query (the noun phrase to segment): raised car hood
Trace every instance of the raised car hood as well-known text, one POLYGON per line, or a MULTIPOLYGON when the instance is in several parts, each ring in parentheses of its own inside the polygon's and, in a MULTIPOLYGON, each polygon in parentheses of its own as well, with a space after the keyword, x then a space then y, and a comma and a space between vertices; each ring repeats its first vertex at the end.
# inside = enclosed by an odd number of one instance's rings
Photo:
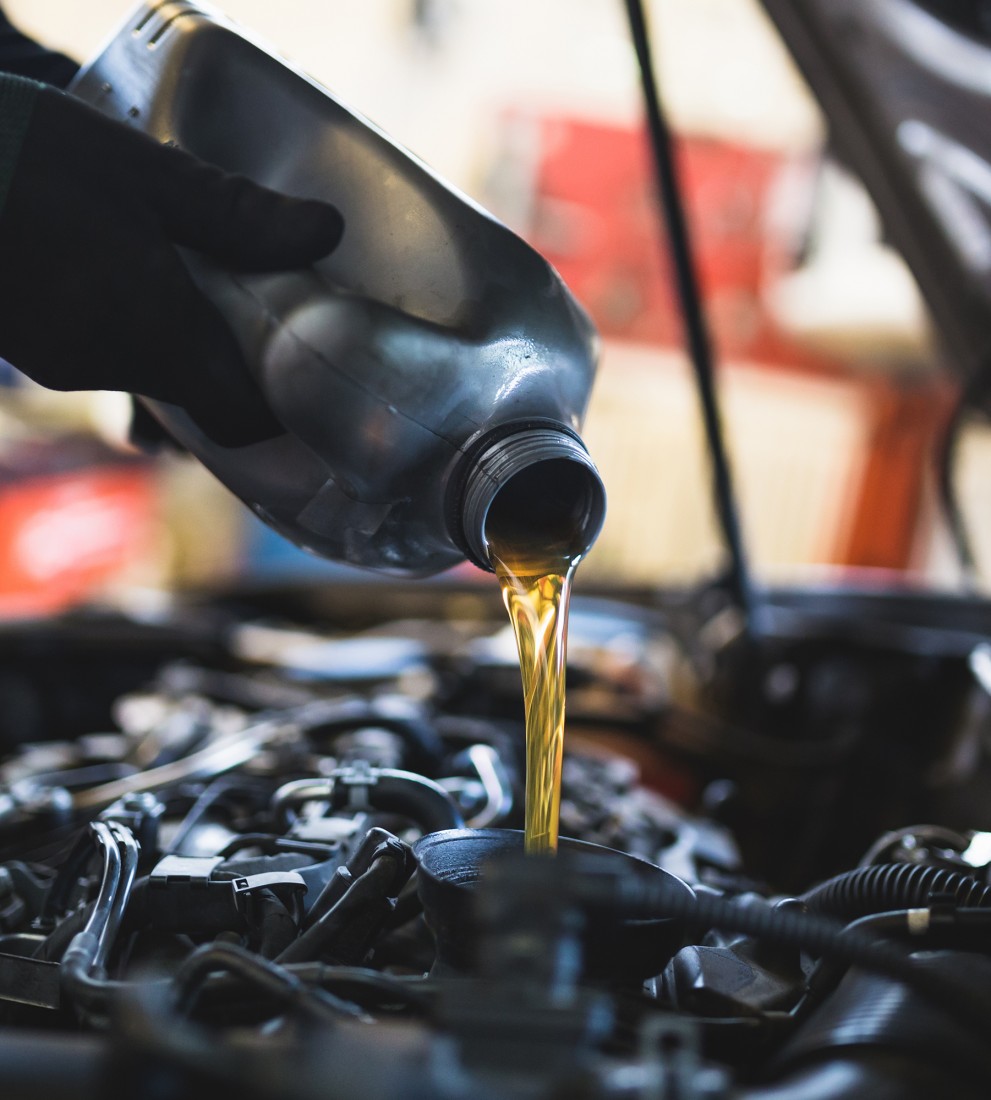
POLYGON ((838 157, 861 177, 879 210, 890 242, 903 253, 927 302, 951 367, 966 380, 975 403, 991 404, 991 260, 991 29, 991 20, 982 20, 983 4, 950 4, 941 0, 761 0, 827 115, 831 143, 838 157))

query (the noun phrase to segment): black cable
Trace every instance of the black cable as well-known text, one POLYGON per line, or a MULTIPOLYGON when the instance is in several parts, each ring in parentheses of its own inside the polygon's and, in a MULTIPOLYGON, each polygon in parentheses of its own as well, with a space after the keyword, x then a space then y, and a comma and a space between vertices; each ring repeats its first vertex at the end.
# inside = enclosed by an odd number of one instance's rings
POLYGON ((293 942, 298 933, 298 920, 294 918, 287 907, 272 890, 255 890, 249 897, 247 919, 257 938, 256 949, 259 956, 265 959, 275 959, 293 942))
POLYGON ((393 909, 391 899, 399 893, 412 870, 403 852, 382 844, 369 868, 356 877, 336 903, 278 956, 277 961, 281 963, 310 961, 336 949, 339 961, 349 961, 341 956, 351 954, 363 955, 372 939, 381 931, 393 909))
POLYGON ((437 991, 429 979, 421 976, 402 977, 363 967, 331 966, 320 963, 295 963, 285 968, 303 981, 319 985, 338 994, 348 1001, 372 1007, 401 1004, 405 1008, 426 1011, 431 1002, 431 993, 437 991))
POLYGON ((193 831, 210 811, 216 808, 227 795, 233 793, 240 794, 247 799, 254 799, 259 808, 266 806, 271 793, 271 781, 254 779, 238 774, 233 775, 225 774, 214 778, 199 795, 184 816, 171 840, 167 849, 163 854, 181 854, 182 847, 193 831))
POLYGON ((92 836, 88 828, 84 827, 76 835, 72 845, 59 867, 57 875, 48 893, 41 917, 43 923, 46 927, 53 923, 68 905, 71 892, 93 856, 93 845, 92 836))
POLYGON ((230 786, 231 777, 226 775, 219 777, 209 784, 198 796, 181 821, 167 848, 162 854, 181 854, 181 847, 194 829, 230 786))
MULTIPOLYGON (((899 981, 918 993, 970 1031, 986 1040, 991 1029, 988 1023, 991 997, 918 967, 904 950, 886 941, 879 941, 860 928, 847 927, 832 919, 751 902, 744 904, 713 895, 675 890, 668 885, 636 880, 632 877, 618 881, 620 898, 613 894, 614 901, 619 901, 624 912, 631 911, 643 916, 676 918, 699 928, 719 928, 802 949, 815 955, 831 957, 899 981)), ((987 919, 986 910, 976 910, 981 919, 987 919)))
POLYGON ((56 925, 36 950, 34 957, 48 961, 58 961, 76 934, 81 931, 92 913, 93 905, 90 903, 67 916, 56 925))
POLYGON ((310 987, 284 967, 259 957, 231 944, 213 943, 198 948, 186 959, 175 976, 175 988, 178 1012, 185 1014, 190 1012, 203 985, 209 977, 219 971, 231 974, 279 1001, 323 1021, 345 1018, 360 1018, 364 1015, 359 1008, 321 989, 310 987))
POLYGON ((638 60, 661 214, 667 227, 667 244, 683 320, 685 334, 701 406, 704 428, 711 458, 715 509, 729 555, 729 584, 731 593, 742 615, 744 632, 752 635, 754 628, 755 594, 743 543, 732 477, 719 410, 711 345, 676 169, 671 133, 660 99, 642 0, 625 0, 632 40, 638 60))

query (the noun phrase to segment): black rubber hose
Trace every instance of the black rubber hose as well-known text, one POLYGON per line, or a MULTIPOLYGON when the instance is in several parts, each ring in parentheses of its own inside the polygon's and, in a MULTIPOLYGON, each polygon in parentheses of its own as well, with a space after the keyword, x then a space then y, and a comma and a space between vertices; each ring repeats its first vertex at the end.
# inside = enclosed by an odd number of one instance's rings
POLYGON ((311 801, 329 801, 334 810, 347 812, 373 810, 402 815, 411 819, 426 833, 465 827, 460 810, 449 793, 437 783, 418 774, 395 769, 373 768, 365 770, 345 767, 337 770, 329 777, 294 781, 284 785, 275 794, 272 807, 278 820, 287 825, 294 820, 295 806, 311 801))
MULTIPOLYGON (((830 956, 822 956, 806 980, 806 994, 795 1020, 801 1020, 830 993, 834 990, 849 968, 845 961, 830 956)), ((911 942, 913 936, 909 929, 907 909, 875 913, 855 920, 846 926, 846 935, 866 933, 877 937, 911 942)))
POLYGON ((250 899, 248 905, 249 920, 253 925, 258 936, 257 952, 263 959, 274 959, 294 941, 298 932, 298 925, 283 902, 271 890, 259 890, 250 899))
POLYGON ((429 978, 418 976, 399 977, 395 975, 361 967, 328 966, 320 963, 289 964, 286 969, 305 982, 319 985, 353 1003, 369 1008, 400 1005, 405 1008, 425 1012, 431 1004, 431 993, 436 991, 429 978))
POLYGON ((48 893, 42 915, 42 921, 48 923, 55 922, 68 904, 71 891, 83 874, 93 855, 92 833, 85 826, 77 835, 69 852, 59 868, 55 879, 48 893))
MULTIPOLYGON (((368 788, 368 802, 375 810, 400 814, 411 818, 425 833, 464 828, 464 821, 460 811, 448 793, 437 784, 413 773, 378 768, 375 772, 376 783, 368 788)), ((347 789, 341 783, 335 790, 335 795, 347 789)))
MULTIPOLYGON (((845 975, 828 997, 815 1007, 775 1055, 775 1075, 815 1062, 823 1070, 836 1057, 856 1053, 867 1060, 884 1050, 893 1060, 888 1095, 896 1095, 902 1100, 949 1096, 957 1100, 962 1091, 968 1093, 967 1083, 984 1085, 983 1097, 987 1097, 987 1047, 968 1030, 961 1029, 907 987, 857 969, 845 975), (934 1092, 920 1086, 914 1071, 916 1067, 939 1065, 945 1077, 941 1088, 934 1092)), ((961 952, 928 949, 914 964, 947 980, 975 988, 985 987, 991 979, 991 958, 961 952)))
POLYGON ((372 942, 385 925, 393 910, 392 900, 400 891, 412 872, 413 865, 402 850, 383 843, 371 865, 351 883, 346 893, 323 915, 277 957, 279 963, 312 961, 328 954, 334 954, 336 963, 360 963, 372 942))
POLYGON ((903 863, 895 863, 858 868, 839 875, 815 887, 801 898, 811 911, 849 921, 874 913, 891 910, 926 907, 934 895, 945 896, 954 906, 972 908, 991 908, 991 887, 966 874, 931 866, 903 863))
POLYGON ((384 729, 402 738, 406 749, 405 765, 415 771, 434 775, 444 752, 443 743, 436 730, 426 717, 412 713, 404 715, 393 713, 388 707, 379 703, 347 698, 339 704, 336 712, 327 716, 325 720, 312 723, 306 731, 308 738, 333 739, 343 734, 369 727, 384 729))
POLYGON ((54 928, 36 950, 34 958, 58 962, 73 937, 86 925, 94 907, 90 904, 68 915, 54 928))
MULTIPOLYGON (((675 890, 667 885, 639 881, 632 877, 618 882, 611 900, 625 912, 645 917, 673 917, 700 928, 718 928, 804 949, 814 955, 835 958, 902 982, 936 1005, 972 1033, 979 1033, 986 1041, 991 1035, 991 996, 917 967, 906 949, 856 929, 849 929, 831 918, 757 903, 742 904, 719 896, 675 890)), ((602 886, 594 884, 593 890, 598 893, 602 886)))
POLYGON ((264 993, 319 1020, 326 1021, 363 1015, 359 1008, 321 989, 309 987, 285 968, 230 944, 213 943, 202 946, 192 953, 177 972, 175 980, 179 1011, 188 1014, 202 986, 211 975, 219 971, 229 973, 264 993))

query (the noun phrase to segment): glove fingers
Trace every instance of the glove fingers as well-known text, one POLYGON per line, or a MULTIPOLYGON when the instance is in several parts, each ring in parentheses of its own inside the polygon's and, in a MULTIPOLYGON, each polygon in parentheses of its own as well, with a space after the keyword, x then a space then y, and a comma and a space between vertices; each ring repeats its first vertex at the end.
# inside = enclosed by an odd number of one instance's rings
POLYGON ((194 247, 231 266, 261 270, 300 267, 322 256, 336 244, 343 228, 339 213, 327 204, 292 200, 211 167, 110 120, 64 94, 45 87, 37 92, 30 123, 0 219, 0 354, 42 384, 56 389, 117 389, 183 406, 210 437, 224 446, 244 445, 283 432, 253 379, 234 336, 216 308, 196 287, 175 245, 194 247))
POLYGON ((204 163, 173 147, 160 147, 161 161, 154 198, 166 235, 177 244, 201 251, 217 260, 243 270, 265 271, 303 267, 323 257, 335 248, 343 234, 343 219, 334 206, 323 202, 290 198, 204 163))
POLYGON ((199 292, 178 255, 165 247, 157 262, 157 280, 163 296, 169 303, 167 319, 157 316, 155 326, 137 325, 150 335, 142 362, 132 367, 128 388, 135 392, 182 407, 211 439, 224 446, 242 446, 284 433, 284 429, 272 413, 246 365, 241 349, 219 311, 199 292))
POLYGON ((206 253, 223 264, 248 271, 286 270, 309 265, 332 251, 343 236, 343 218, 332 204, 287 197, 202 161, 175 146, 163 145, 145 134, 108 119, 72 97, 48 88, 38 93, 29 141, 39 173, 61 178, 68 169, 83 170, 89 184, 102 190, 110 201, 115 193, 135 204, 145 204, 157 217, 163 234, 174 243, 206 253))

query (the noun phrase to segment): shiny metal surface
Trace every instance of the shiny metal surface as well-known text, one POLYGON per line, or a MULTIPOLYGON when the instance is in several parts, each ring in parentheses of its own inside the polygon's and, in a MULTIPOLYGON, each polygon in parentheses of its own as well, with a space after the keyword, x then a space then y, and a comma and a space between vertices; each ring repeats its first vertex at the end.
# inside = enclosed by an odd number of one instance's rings
POLYGON ((100 809, 130 794, 153 789, 156 785, 168 785, 204 776, 221 774, 238 767, 250 760, 265 746, 281 737, 297 723, 303 727, 320 721, 333 711, 334 704, 320 701, 300 705, 273 718, 264 717, 243 729, 217 734, 202 748, 179 759, 80 791, 72 796, 72 806, 78 810, 100 809))
POLYGON ((584 414, 595 368, 595 335, 587 318, 551 267, 524 242, 320 87, 244 37, 220 16, 181 0, 141 6, 73 85, 72 91, 108 114, 223 167, 292 194, 329 200, 342 210, 347 228, 340 248, 310 271, 275 275, 234 275, 187 257, 198 283, 225 313, 287 434, 249 447, 226 449, 207 439, 181 410, 158 403, 151 407, 172 433, 269 524, 298 544, 325 557, 399 574, 429 574, 461 561, 471 541, 458 528, 459 504, 448 499, 449 485, 465 481, 462 457, 490 432, 537 419, 575 431, 584 414))

